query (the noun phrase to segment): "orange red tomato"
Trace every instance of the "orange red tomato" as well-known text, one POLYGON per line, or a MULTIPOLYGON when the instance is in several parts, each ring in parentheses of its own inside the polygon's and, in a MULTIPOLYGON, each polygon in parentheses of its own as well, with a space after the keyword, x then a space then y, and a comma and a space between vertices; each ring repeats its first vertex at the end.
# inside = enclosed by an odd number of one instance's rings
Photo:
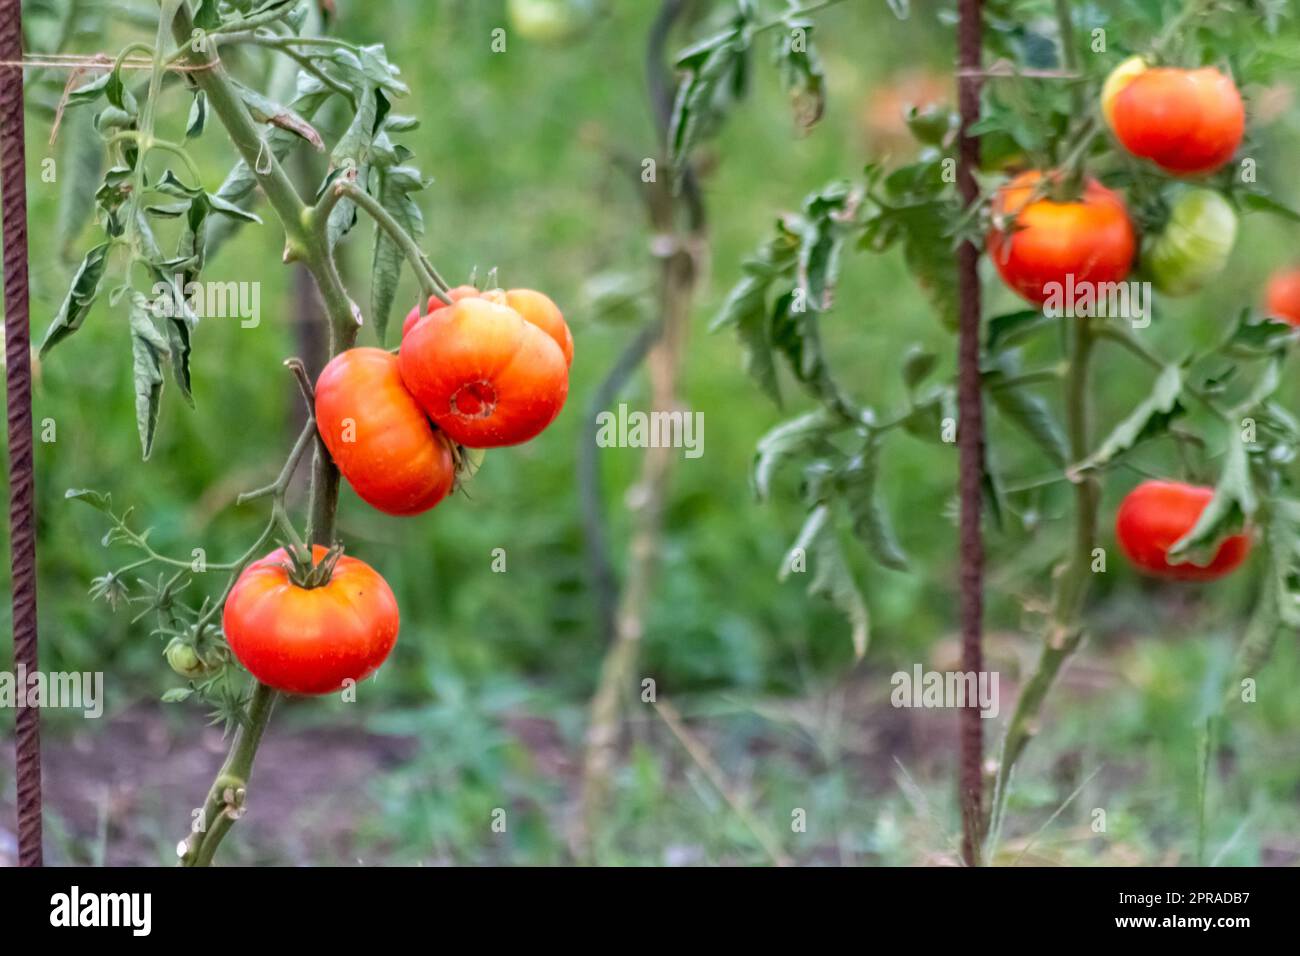
POLYGON ((1215 493, 1212 488, 1173 481, 1149 480, 1137 486, 1124 499, 1116 515, 1116 535, 1122 550, 1135 567, 1147 574, 1177 580, 1206 581, 1223 577, 1238 567, 1245 559, 1252 547, 1249 534, 1236 534, 1223 539, 1209 564, 1169 563, 1168 556, 1169 549, 1194 527, 1215 493))
POLYGON ((417 322, 401 344, 399 366, 404 384, 430 418, 456 442, 474 449, 523 443, 541 432, 559 414, 568 392, 568 364, 563 347, 546 330, 526 320, 516 309, 487 298, 468 297, 417 322))
POLYGON ((1300 267, 1277 271, 1269 280, 1266 291, 1266 308, 1268 316, 1288 322, 1294 325, 1300 325, 1300 267))
POLYGON ((452 447, 446 436, 432 427, 424 412, 402 383, 397 356, 376 348, 355 348, 340 353, 323 370, 316 384, 315 405, 318 430, 340 472, 360 497, 375 508, 392 515, 413 515, 434 507, 452 490, 456 476, 452 447))
POLYGON ((1093 179, 1086 180, 1080 198, 1061 202, 1044 194, 1043 174, 1035 170, 1020 174, 998 190, 993 202, 994 226, 986 238, 989 255, 1006 284, 1030 302, 1041 305, 1050 297, 1053 284, 1064 287, 1071 276, 1075 287, 1088 283, 1118 282, 1126 278, 1131 270, 1138 239, 1122 198, 1093 179))
MULTIPOLYGON (((346 556, 339 556, 326 582, 310 589, 295 583, 290 574, 291 558, 282 548, 248 566, 233 586, 223 610, 223 629, 232 653, 255 678, 276 690, 298 694, 324 694, 340 690, 348 680, 359 681, 372 674, 383 663, 396 643, 399 627, 399 610, 393 594, 385 580, 365 562, 346 556)), ((313 547, 313 560, 318 563, 327 555, 325 547, 313 547)))
POLYGON ((1147 159, 1167 171, 1184 177, 1212 173, 1230 160, 1243 139, 1246 111, 1233 79, 1214 68, 1185 69, 1173 67, 1133 68, 1129 62, 1118 70, 1128 69, 1132 76, 1120 75, 1115 83, 1107 83, 1109 96, 1103 94, 1103 110, 1118 140, 1133 155, 1147 159))

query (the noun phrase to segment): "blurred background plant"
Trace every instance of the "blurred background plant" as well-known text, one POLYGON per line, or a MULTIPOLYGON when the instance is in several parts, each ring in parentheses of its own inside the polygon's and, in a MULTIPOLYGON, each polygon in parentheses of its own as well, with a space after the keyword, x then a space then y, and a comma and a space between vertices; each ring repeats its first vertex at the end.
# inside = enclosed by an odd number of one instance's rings
MULTIPOLYGON (((259 762, 258 798, 228 851, 231 862, 553 863, 565 859, 564 831, 574 809, 586 708, 607 641, 587 586, 574 473, 584 406, 642 314, 639 303, 653 282, 635 187, 599 144, 645 144, 653 133, 642 80, 644 41, 656 4, 591 3, 560 33, 527 29, 520 4, 494 0, 336 0, 332 30, 355 41, 384 42, 413 94, 399 106, 424 121, 404 137, 435 182, 420 195, 427 249, 452 284, 497 268, 503 285, 544 287, 562 306, 578 340, 568 409, 540 442, 488 454, 462 505, 401 522, 362 506, 345 486, 339 528, 351 551, 384 574, 402 605, 403 633, 391 660, 354 706, 328 700, 288 702, 259 762), (506 574, 490 571, 496 547, 510 555, 506 574), (506 26, 507 50, 492 52, 491 30, 506 26), (494 810, 507 811, 506 833, 492 830, 494 810)), ((680 710, 724 775, 724 793, 650 708, 633 715, 595 859, 614 864, 768 863, 773 856, 735 805, 745 806, 796 863, 929 863, 955 860, 954 723, 949 712, 890 708, 890 672, 955 661, 954 456, 951 447, 900 441, 880 477, 913 570, 885 570, 846 548, 873 615, 871 652, 857 665, 842 615, 777 573, 803 511, 794 493, 754 505, 748 472, 755 440, 790 413, 758 399, 731 336, 704 333, 776 208, 797 209, 808 191, 886 151, 901 160, 915 150, 901 112, 919 101, 951 102, 952 32, 873 0, 849 0, 819 17, 819 46, 831 87, 818 135, 797 136, 774 70, 754 76, 759 108, 737 111, 703 157, 713 271, 703 276, 680 391, 689 408, 705 413, 705 455, 678 463, 665 513, 662 564, 639 667, 680 710), (806 811, 806 833, 791 828, 795 810, 806 811)), ((37 444, 42 668, 105 672, 107 713, 99 722, 47 713, 51 862, 171 863, 183 807, 200 799, 221 740, 199 712, 156 702, 174 681, 147 629, 84 595, 109 565, 98 514, 63 500, 66 488, 91 484, 146 513, 158 549, 232 557, 260 530, 261 512, 234 507, 236 494, 268 480, 296 430, 299 398, 288 380, 268 394, 282 358, 296 352, 294 273, 279 267, 279 230, 248 227, 208 264, 208 278, 261 283, 261 325, 214 319, 199 326, 192 373, 196 409, 165 401, 151 461, 141 466, 122 316, 104 305, 38 370, 35 422, 53 421, 58 440, 37 444)), ((1000 861, 1180 863, 1196 850, 1195 727, 1211 677, 1223 672, 1253 597, 1245 576, 1196 591, 1141 581, 1116 561, 1094 587, 1094 638, 1072 667, 1041 744, 1022 768, 1000 861), (1106 808, 1107 832, 1092 832, 1092 808, 1106 808), (1036 832, 1081 784, 1084 789, 1042 833, 1036 832)), ((1280 691, 1300 678, 1294 635, 1284 635, 1252 719, 1233 724, 1210 798, 1209 858, 1228 865, 1300 861, 1300 698, 1280 691)), ((847 262, 826 349, 846 381, 870 382, 882 407, 907 398, 896 358, 912 343, 939 353, 948 372, 950 343, 896 252, 847 262)), ((87 174, 70 128, 46 143, 61 80, 33 90, 29 137, 34 329, 39 333, 61 301, 86 237, 68 231, 86 218, 60 212, 87 174), (40 159, 56 157, 57 181, 40 176, 40 159)), ((1251 215, 1222 278, 1198 297, 1165 303, 1151 336, 1201 347, 1214 343, 1295 246, 1296 224, 1251 215)), ((1033 641, 1018 630, 1026 569, 1043 567, 1056 548, 1032 515, 991 543, 990 656, 1003 673, 1004 712, 1033 641)), ((27 3, 28 49, 91 52, 121 48, 157 17, 153 5, 76 0, 86 29, 66 31, 67 0, 27 3)), ((1275 195, 1297 204, 1300 191, 1286 176, 1300 124, 1290 89, 1246 89, 1250 103, 1268 105, 1268 135, 1251 148, 1275 195)), ((640 450, 602 449, 606 495, 614 502, 636 480, 640 450)), ((1127 409, 1147 386, 1119 368, 1098 375, 1103 401, 1127 409)), ((11 858, 12 763, 0 760, 0 862, 11 858)), ((229 168, 231 155, 215 136, 200 172, 214 186, 229 168)), ((355 241, 343 255, 362 302, 369 242, 355 241)), ((629 533, 625 511, 611 508, 608 533, 619 555, 629 533)), ((1300 39, 1285 35, 1268 54, 1300 63, 1300 39)), ((623 394, 632 407, 649 407, 648 384, 637 378, 623 394)), ((1104 512, 1138 479, 1107 482, 1104 512)), ((1050 493, 1030 506, 1044 519, 1064 506, 1050 493)), ((992 287, 990 310, 1015 308, 1009 292, 992 287)), ((2 710, 0 734, 12 734, 12 711, 2 710)))

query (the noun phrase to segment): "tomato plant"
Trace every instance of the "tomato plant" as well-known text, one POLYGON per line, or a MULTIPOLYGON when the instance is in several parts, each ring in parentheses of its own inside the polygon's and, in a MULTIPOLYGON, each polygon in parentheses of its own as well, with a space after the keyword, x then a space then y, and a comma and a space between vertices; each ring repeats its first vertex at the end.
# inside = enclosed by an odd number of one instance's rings
MULTIPOLYGON (((1164 316, 1164 296, 1190 296, 1228 267, 1242 212, 1274 213, 1294 223, 1297 214, 1273 198, 1248 156, 1237 169, 1231 162, 1254 129, 1237 86, 1271 81, 1277 62, 1241 51, 1277 47, 1286 15, 1251 1, 1187 2, 1157 26, 1133 10, 999 1, 983 4, 982 67, 971 61, 972 7, 963 4, 960 117, 914 112, 915 155, 901 164, 870 163, 863 177, 814 187, 745 261, 713 327, 734 329, 757 387, 779 402, 801 390, 814 406, 775 427, 759 441, 753 475, 760 500, 776 495, 781 471, 795 472, 807 515, 779 576, 787 578, 805 558, 813 571, 809 592, 828 598, 846 615, 857 654, 867 649, 870 609, 843 543, 850 533, 883 568, 908 571, 907 535, 894 526, 885 487, 889 445, 905 436, 963 448, 961 478, 963 658, 978 661, 982 603, 967 585, 978 588, 985 530, 1002 559, 1035 542, 1054 542, 1052 566, 1035 573, 1022 610, 1038 623, 1037 664, 1023 678, 995 760, 983 760, 981 727, 962 717, 963 859, 976 864, 997 854, 1015 767, 1037 731, 1050 688, 1088 633, 1088 595, 1095 575, 1113 573, 1100 532, 1117 470, 1142 467, 1168 479, 1142 485, 1116 507, 1119 548, 1143 571, 1206 585, 1243 564, 1255 540, 1262 567, 1255 613, 1239 643, 1236 674, 1256 674, 1281 629, 1299 626, 1296 584, 1297 501, 1289 474, 1300 432, 1276 396, 1293 340, 1290 328, 1245 306, 1211 344, 1153 339, 1149 327, 1164 316), (842 368, 824 338, 837 314, 867 307, 838 297, 837 282, 851 249, 899 254, 946 329, 961 328, 958 373, 946 377, 943 356, 918 345, 899 357, 903 401, 871 400, 859 374, 842 368), (1135 360, 1151 374, 1145 397, 1119 410, 1108 399, 1112 363, 1135 360), (1041 526, 1047 503, 1063 512, 1072 530, 1041 526), (1033 305, 999 312, 1006 289, 1033 305), (1001 420, 986 442, 982 428, 985 404, 1001 420), (1035 449, 1032 466, 1010 438, 1018 431, 1035 449), (979 256, 1002 285, 980 283, 979 256)), ((743 2, 737 17, 683 52, 675 124, 679 160, 720 127, 738 98, 731 78, 749 75, 752 38, 773 26, 743 2)), ((782 73, 797 88, 825 89, 811 52, 782 73)), ((1288 316, 1288 280, 1277 279, 1268 301, 1272 316, 1288 316)), ((802 40, 807 22, 795 13, 782 26, 802 40)), ((1228 693, 1224 713, 1241 703, 1228 693)))
POLYGON ((450 287, 420 248, 424 220, 414 197, 428 182, 399 138, 417 121, 393 112, 392 103, 410 92, 382 47, 322 36, 324 6, 271 0, 258 4, 160 0, 153 42, 131 41, 116 59, 94 60, 88 81, 77 72, 57 110, 96 111, 92 122, 81 125, 108 155, 108 169, 93 196, 101 237, 86 253, 40 347, 44 355, 80 330, 97 299, 125 313, 134 379, 136 426, 145 459, 153 452, 167 379, 188 405, 195 401, 191 369, 206 262, 239 228, 262 221, 254 208, 263 200, 284 233, 284 261, 301 264, 319 291, 331 359, 313 384, 301 358, 287 359, 309 416, 272 483, 240 495, 239 503, 270 502, 265 528, 240 556, 224 563, 174 557, 155 550, 129 510, 116 511, 110 495, 82 488, 67 494, 104 512, 111 525, 104 543, 134 548, 139 558, 96 579, 91 593, 113 605, 136 604, 155 617, 167 662, 184 684, 166 691, 164 701, 205 701, 232 733, 230 753, 207 795, 197 825, 178 849, 184 865, 207 865, 240 813, 255 755, 278 693, 327 694, 373 674, 392 650, 399 626, 396 599, 378 571, 343 551, 336 523, 341 476, 370 505, 393 515, 413 516, 438 504, 482 459, 455 443, 494 445, 526 441, 551 422, 563 406, 574 342, 557 306, 540 292, 511 291, 490 302, 471 287, 450 287), (337 262, 343 243, 359 241, 362 216, 374 222, 367 308, 352 300, 337 262), (407 267, 420 289, 398 357, 384 349, 389 320, 407 267), (294 86, 259 90, 237 49, 252 47, 287 65, 294 86), (216 156, 211 129, 217 126, 238 154, 221 184, 208 184, 194 155, 216 156), (295 148, 328 153, 328 167, 320 183, 297 183, 286 166, 295 148), (296 520, 288 493, 296 472, 309 455, 313 465, 304 521, 296 520), (185 118, 183 142, 163 136, 164 122, 179 105, 185 118), (202 594, 203 573, 224 574, 225 587, 202 594), (156 582, 129 576, 148 565, 167 570, 156 582), (125 69, 145 66, 148 84, 133 88, 125 69), (374 345, 356 347, 363 326, 374 329, 374 345), (283 546, 259 559, 273 539, 283 546))

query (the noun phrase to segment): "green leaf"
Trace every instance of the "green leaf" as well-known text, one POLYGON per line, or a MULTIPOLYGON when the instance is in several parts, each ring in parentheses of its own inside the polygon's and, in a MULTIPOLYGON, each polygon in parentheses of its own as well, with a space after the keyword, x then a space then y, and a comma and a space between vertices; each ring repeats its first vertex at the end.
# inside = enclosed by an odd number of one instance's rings
POLYGON ((690 49, 679 57, 677 65, 689 73, 679 85, 670 120, 668 139, 671 166, 678 181, 693 148, 709 133, 716 129, 724 118, 728 96, 738 85, 738 78, 747 74, 749 48, 739 29, 732 29, 690 49))
POLYGON ((1272 197, 1258 192, 1249 192, 1241 195, 1241 201, 1245 210, 1263 212, 1278 216, 1290 222, 1300 222, 1300 212, 1272 197))
POLYGON ((205 126, 207 113, 207 102, 205 90, 197 89, 188 115, 185 135, 187 139, 196 138, 202 134, 205 126))
POLYGON ((788 281, 793 277, 799 250, 799 237, 784 223, 778 220, 776 236, 764 244, 757 254, 742 264, 742 277, 728 295, 718 315, 710 325, 710 332, 729 325, 736 329, 742 347, 744 368, 764 392, 780 407, 782 400, 774 355, 774 329, 772 308, 768 304, 773 287, 779 281, 788 281))
POLYGON ((843 553, 831 519, 831 511, 828 505, 819 505, 810 512, 793 546, 786 556, 780 575, 781 580, 786 580, 792 572, 792 566, 799 555, 803 555, 813 571, 813 579, 808 588, 808 594, 827 598, 845 615, 850 624, 855 657, 861 658, 865 653, 869 642, 870 622, 866 604, 843 553))
POLYGON ((205 30, 211 30, 221 26, 221 19, 218 7, 218 0, 200 0, 198 8, 195 13, 194 20, 195 26, 205 30))
POLYGON ((1284 351, 1296 336, 1296 329, 1285 321, 1273 318, 1255 319, 1250 309, 1243 309, 1230 336, 1222 346, 1222 350, 1230 355, 1255 358, 1284 351))
POLYGON ((1172 562, 1185 558, 1199 565, 1212 561, 1220 541, 1226 536, 1240 532, 1254 515, 1258 508, 1258 499, 1251 479, 1247 446, 1234 435, 1227 448, 1223 469, 1215 488, 1214 496, 1202 512, 1196 525, 1170 547, 1168 554, 1172 562))
POLYGON ((96 101, 105 92, 112 77, 112 73, 106 72, 88 83, 77 88, 69 94, 66 104, 69 107, 96 101))
POLYGON ((757 499, 763 501, 769 498, 774 475, 783 464, 796 456, 821 454, 834 449, 829 444, 829 438, 845 424, 826 409, 820 408, 779 424, 764 435, 757 444, 752 474, 752 484, 757 499))
POLYGON ((105 242, 94 247, 87 252, 74 277, 68 292, 55 317, 45 334, 39 350, 42 357, 56 344, 80 328, 95 301, 105 269, 109 243, 105 242))
POLYGON ((1058 320, 1045 314, 1042 310, 1027 309, 991 317, 987 322, 986 351, 997 352, 1020 341, 1038 330, 1054 325, 1058 320))
POLYGON ((250 113, 257 122, 266 123, 287 131, 311 144, 317 151, 323 151, 324 143, 320 135, 311 123, 293 109, 278 103, 258 92, 234 80, 230 79, 250 113))
POLYGON ((1170 365, 1165 367, 1155 381, 1152 392, 1124 419, 1117 424, 1092 455, 1071 468, 1077 473, 1103 468, 1116 458, 1142 442, 1165 432, 1172 421, 1185 411, 1180 399, 1183 383, 1182 368, 1170 365))
MULTIPOLYGON (((256 199, 257 180, 254 172, 243 160, 239 160, 231 169, 214 195, 219 199, 246 210, 256 199)), ((326 102, 336 94, 318 79, 305 71, 299 71, 294 99, 290 103, 290 108, 309 122, 326 102)), ((298 138, 295 134, 279 128, 272 128, 265 138, 269 151, 277 161, 282 161, 298 138)), ((211 256, 233 233, 241 221, 230 217, 210 223, 208 238, 208 249, 211 256)))
POLYGON ((854 457, 839 474, 837 484, 838 493, 844 498, 853 521, 853 532, 867 547, 871 555, 884 566, 898 570, 906 570, 908 566, 907 556, 899 543, 888 514, 881 503, 877 487, 879 450, 879 441, 873 438, 867 444, 862 453, 854 457))
POLYGON ((81 501, 106 514, 112 514, 111 494, 98 492, 92 489, 70 489, 65 492, 65 499, 81 501))
MULTIPOLYGON (((376 168, 371 176, 375 183, 375 198, 412 237, 418 240, 424 233, 423 217, 418 205, 410 194, 425 187, 417 169, 407 166, 398 166, 385 169, 376 168)), ((371 311, 379 342, 384 343, 387 328, 405 256, 397 244, 384 229, 376 225, 372 262, 371 289, 371 311)))
POLYGON ((850 201, 851 187, 847 182, 835 182, 805 199, 804 216, 801 222, 798 268, 799 282, 809 308, 824 311, 831 307, 835 288, 838 278, 846 229, 841 220, 850 201))
POLYGON ((190 698, 195 692, 193 688, 187 687, 181 688, 172 688, 166 691, 161 697, 162 702, 169 703, 176 703, 183 702, 190 698))
POLYGON ((84 111, 65 114, 61 137, 61 169, 58 214, 55 228, 60 254, 69 258, 73 245, 92 216, 95 207, 97 187, 103 173, 104 155, 103 145, 94 128, 92 115, 84 111))
POLYGON ((824 115, 826 103, 826 86, 824 73, 819 56, 811 40, 813 25, 810 20, 791 18, 786 20, 784 29, 779 32, 776 44, 775 59, 780 69, 783 83, 791 99, 797 128, 801 132, 810 131, 824 115))
POLYGON ((909 391, 913 390, 931 374, 937 363, 937 355, 914 344, 906 352, 903 361, 902 377, 909 391))
POLYGON ((160 408, 163 383, 162 363, 168 352, 168 344, 153 322, 148 301, 138 292, 132 292, 129 312, 133 359, 133 373, 136 401, 136 417, 144 461, 149 458, 152 450, 160 408))
POLYGON ((1030 391, 1027 385, 1006 385, 1007 377, 1000 368, 984 372, 983 377, 985 390, 999 410, 1003 414, 1046 452, 1054 464, 1063 465, 1069 460, 1068 443, 1062 430, 1044 399, 1030 391))

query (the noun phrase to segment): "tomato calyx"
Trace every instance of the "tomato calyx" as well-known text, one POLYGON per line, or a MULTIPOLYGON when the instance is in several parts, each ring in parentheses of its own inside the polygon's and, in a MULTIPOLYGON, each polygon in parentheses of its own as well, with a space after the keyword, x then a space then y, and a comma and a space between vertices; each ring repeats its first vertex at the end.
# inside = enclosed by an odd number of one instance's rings
POLYGON ((319 562, 314 562, 311 548, 300 549, 292 544, 283 547, 290 560, 284 564, 290 580, 296 586, 305 590, 309 590, 325 586, 332 581, 337 563, 342 556, 344 550, 342 544, 335 544, 327 550, 319 562))

